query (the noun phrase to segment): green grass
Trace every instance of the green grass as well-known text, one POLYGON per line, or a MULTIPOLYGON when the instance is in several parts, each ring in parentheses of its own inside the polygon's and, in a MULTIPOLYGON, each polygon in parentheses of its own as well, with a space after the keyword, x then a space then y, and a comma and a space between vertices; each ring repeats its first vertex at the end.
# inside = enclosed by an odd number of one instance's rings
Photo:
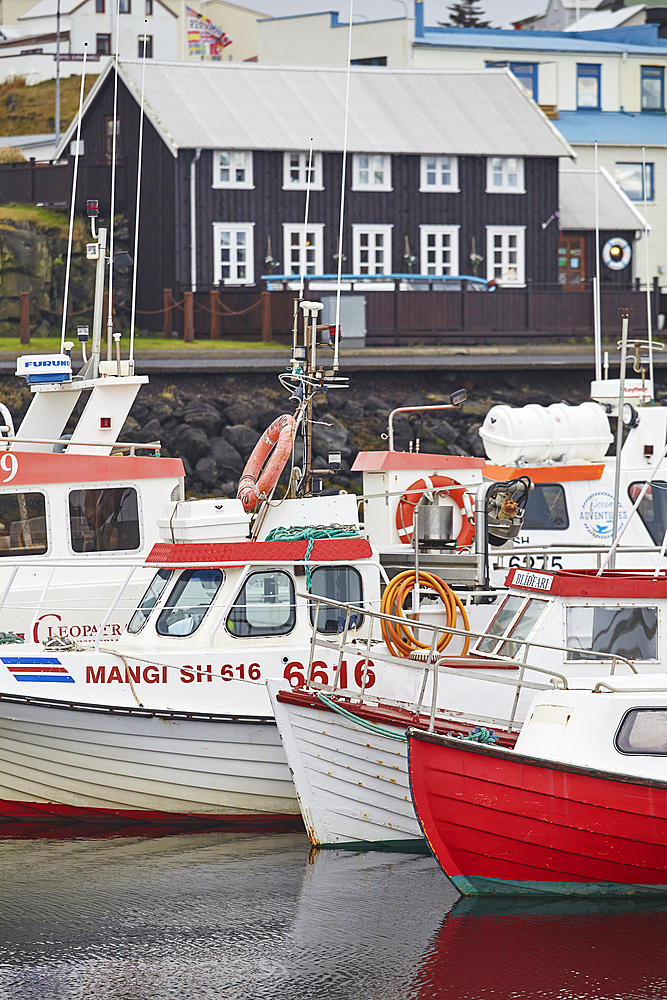
MULTIPOLYGON (((18 136, 53 132, 55 127, 55 78, 32 86, 26 86, 25 78, 19 76, 8 79, 0 87, 0 136, 18 136)), ((78 111, 81 82, 81 77, 77 75, 61 79, 61 87, 60 98, 61 132, 64 133, 78 111)), ((97 74, 86 73, 85 94, 87 95, 97 78, 97 74)))
MULTIPOLYGON (((69 232, 69 217, 67 213, 43 208, 33 205, 18 204, 11 202, 0 206, 0 222, 17 222, 30 221, 39 229, 44 231, 56 229, 63 236, 67 237, 69 232)), ((82 220, 75 218, 74 225, 74 240, 80 240, 85 239, 86 229, 82 220)))
MULTIPOLYGON (((182 350, 189 351, 247 350, 280 349, 287 346, 274 341, 269 343, 255 341, 227 340, 197 340, 193 343, 184 343, 182 339, 164 339, 159 336, 135 336, 135 352, 139 353, 145 350, 182 350)), ((21 345, 18 337, 0 337, 0 352, 8 352, 13 354, 36 353, 51 353, 59 349, 59 335, 46 338, 32 338, 30 345, 21 345)), ((121 343, 121 351, 124 358, 129 346, 129 337, 124 333, 121 343)), ((76 335, 68 332, 67 339, 75 341, 74 356, 81 355, 76 339, 76 335)))

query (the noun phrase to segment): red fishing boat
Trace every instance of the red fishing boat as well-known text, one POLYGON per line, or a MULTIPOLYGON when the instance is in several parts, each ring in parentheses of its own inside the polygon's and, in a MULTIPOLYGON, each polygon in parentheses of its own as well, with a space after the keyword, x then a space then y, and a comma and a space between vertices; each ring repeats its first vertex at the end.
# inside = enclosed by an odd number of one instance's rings
POLYGON ((588 895, 667 894, 667 674, 572 680, 565 689, 537 694, 514 749, 489 746, 414 729, 409 731, 409 768, 412 797, 421 826, 433 853, 450 879, 463 895, 532 894, 588 895))

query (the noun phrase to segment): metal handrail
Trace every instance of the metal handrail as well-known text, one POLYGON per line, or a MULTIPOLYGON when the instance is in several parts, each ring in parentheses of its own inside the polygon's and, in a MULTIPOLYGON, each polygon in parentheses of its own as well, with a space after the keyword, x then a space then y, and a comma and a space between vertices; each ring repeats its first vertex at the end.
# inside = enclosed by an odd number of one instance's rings
POLYGON ((62 438, 47 439, 43 438, 26 438, 15 436, 0 436, 0 445, 4 445, 7 452, 12 444, 48 444, 60 446, 65 451, 69 446, 76 447, 82 446, 84 447, 111 448, 115 450, 128 451, 130 455, 134 455, 136 449, 161 451, 161 441, 143 442, 104 442, 95 442, 74 440, 62 438))
MULTIPOLYGON (((473 677, 493 683, 510 684, 516 688, 516 695, 509 723, 510 727, 515 724, 515 716, 521 689, 548 689, 547 685, 538 685, 525 679, 525 670, 548 676, 552 683, 568 689, 568 679, 564 674, 528 663, 527 658, 530 649, 542 649, 564 653, 571 652, 580 657, 611 660, 610 674, 614 674, 619 663, 625 664, 633 674, 638 674, 637 669, 630 660, 619 654, 577 649, 562 645, 548 644, 513 637, 493 636, 494 640, 508 642, 524 647, 524 658, 520 660, 513 657, 493 656, 486 658, 470 657, 471 671, 475 664, 486 665, 488 661, 499 666, 513 665, 521 674, 517 680, 497 676, 481 677, 459 668, 446 668, 447 660, 467 661, 467 657, 451 658, 436 652, 438 634, 448 634, 465 638, 485 638, 488 633, 419 621, 419 628, 431 633, 431 642, 425 662, 373 652, 374 658, 397 664, 417 663, 425 669, 418 705, 422 704, 425 693, 428 674, 432 670, 433 678, 429 730, 434 730, 437 707, 438 674, 445 673, 473 677)), ((335 691, 338 685, 343 658, 346 652, 350 655, 355 651, 348 643, 351 615, 361 612, 372 621, 365 642, 365 655, 362 673, 361 696, 365 695, 375 620, 405 625, 405 618, 367 609, 363 606, 347 604, 311 594, 297 593, 298 597, 311 601, 315 606, 306 684, 314 688, 328 688, 335 691), (320 604, 346 611, 345 623, 337 644, 321 639, 317 630, 320 604), (316 646, 338 650, 338 660, 332 685, 325 685, 312 679, 316 646)))

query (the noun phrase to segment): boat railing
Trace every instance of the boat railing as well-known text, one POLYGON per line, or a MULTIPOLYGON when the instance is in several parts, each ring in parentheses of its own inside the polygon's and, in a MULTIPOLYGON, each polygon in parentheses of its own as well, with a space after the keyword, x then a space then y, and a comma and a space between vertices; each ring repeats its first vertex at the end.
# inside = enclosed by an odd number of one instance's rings
MULTIPOLYGON (((564 654, 571 653, 579 659, 609 660, 611 676, 619 665, 625 665, 633 675, 639 673, 632 661, 623 655, 511 637, 505 640, 507 645, 522 647, 523 657, 507 656, 446 655, 437 650, 440 639, 448 635, 468 640, 484 639, 489 633, 410 619, 412 626, 431 634, 429 646, 424 645, 419 659, 395 656, 382 647, 384 640, 374 636, 375 624, 391 623, 405 628, 406 618, 370 609, 365 605, 344 603, 316 595, 299 593, 299 597, 312 602, 314 609, 306 684, 314 689, 326 690, 352 697, 368 697, 367 680, 372 667, 371 658, 402 667, 411 666, 423 670, 419 699, 411 707, 421 711, 426 693, 428 678, 432 674, 432 683, 429 732, 434 730, 437 711, 438 676, 447 674, 458 677, 465 677, 515 688, 515 694, 511 712, 508 720, 497 720, 511 728, 515 726, 520 694, 525 689, 546 690, 556 687, 568 689, 568 677, 562 672, 528 663, 530 651, 540 650, 564 654), (326 639, 317 631, 321 605, 345 611, 345 618, 336 642, 326 639), (315 661, 317 647, 330 649, 338 653, 332 685, 315 680, 315 661), (363 649, 364 659, 359 661, 360 690, 339 688, 344 656, 358 655, 363 649), (361 614, 372 620, 366 637, 349 639, 350 630, 356 630, 356 616, 361 614), (507 677, 497 673, 486 675, 479 672, 480 668, 495 668, 499 670, 514 668, 520 673, 518 677, 507 677), (548 683, 527 679, 526 671, 548 679, 548 683)), ((382 696, 383 703, 405 707, 405 703, 398 702, 382 696)), ((493 636, 496 641, 503 637, 493 636)))
POLYGON ((120 452, 134 456, 138 450, 152 452, 157 458, 161 455, 161 441, 139 442, 110 442, 73 441, 67 438, 26 438, 15 436, 0 436, 0 448, 5 451, 10 450, 12 445, 16 443, 22 446, 28 444, 45 445, 51 445, 66 453, 68 446, 107 449, 111 448, 116 452, 120 452))

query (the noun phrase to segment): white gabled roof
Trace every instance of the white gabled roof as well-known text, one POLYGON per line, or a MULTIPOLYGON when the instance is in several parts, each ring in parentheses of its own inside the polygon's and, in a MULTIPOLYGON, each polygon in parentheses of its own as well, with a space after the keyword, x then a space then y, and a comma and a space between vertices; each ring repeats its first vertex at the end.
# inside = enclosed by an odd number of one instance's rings
MULTIPOLYGON (((149 61, 146 65, 145 110, 175 156, 179 148, 208 148, 305 150, 312 144, 316 151, 340 151, 343 145, 346 68, 288 67, 246 63, 170 62, 149 61)), ((470 70, 422 70, 355 67, 351 74, 349 113, 349 151, 394 153, 447 153, 462 155, 575 156, 570 146, 506 69, 470 70)), ((139 103, 141 95, 142 63, 138 60, 120 60, 120 74, 139 103)), ((110 64, 86 100, 89 106, 112 68, 110 64)))
POLYGON ((647 8, 646 3, 633 6, 623 7, 617 10, 607 9, 600 11, 596 10, 587 14, 564 29, 567 32, 571 33, 575 32, 613 29, 626 23, 647 8))
MULTIPOLYGON (((562 167, 559 172, 559 223, 562 230, 588 230, 595 229, 595 191, 596 185, 594 168, 580 168, 562 167)), ((598 187, 599 227, 603 230, 634 230, 650 228, 643 216, 604 167, 599 167, 598 187)))

